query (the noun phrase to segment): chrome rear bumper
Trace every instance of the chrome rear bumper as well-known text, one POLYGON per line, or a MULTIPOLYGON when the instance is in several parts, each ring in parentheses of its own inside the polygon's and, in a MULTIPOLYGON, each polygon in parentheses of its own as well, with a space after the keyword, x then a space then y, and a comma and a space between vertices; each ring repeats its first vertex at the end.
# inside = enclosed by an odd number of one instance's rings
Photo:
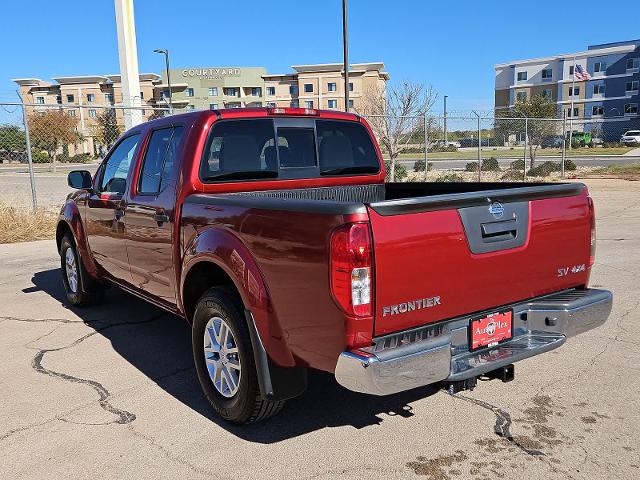
POLYGON ((441 381, 458 381, 481 375, 501 367, 554 349, 562 345, 568 338, 602 325, 608 317, 612 306, 612 293, 605 290, 588 289, 566 291, 511 305, 513 312, 513 339, 489 349, 470 352, 468 345, 468 327, 471 315, 374 339, 374 346, 365 349, 343 352, 339 357, 335 373, 337 381, 346 388, 353 391, 378 395, 387 395, 441 381))

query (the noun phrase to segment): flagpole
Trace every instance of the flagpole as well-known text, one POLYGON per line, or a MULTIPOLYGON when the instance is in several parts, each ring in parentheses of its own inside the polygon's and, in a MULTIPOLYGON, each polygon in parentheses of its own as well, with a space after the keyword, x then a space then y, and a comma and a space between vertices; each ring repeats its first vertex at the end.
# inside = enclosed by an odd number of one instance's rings
POLYGON ((575 82, 576 62, 576 58, 574 55, 573 60, 573 72, 572 77, 571 98, 570 111, 569 146, 569 150, 572 150, 572 144, 573 122, 574 106, 575 82))

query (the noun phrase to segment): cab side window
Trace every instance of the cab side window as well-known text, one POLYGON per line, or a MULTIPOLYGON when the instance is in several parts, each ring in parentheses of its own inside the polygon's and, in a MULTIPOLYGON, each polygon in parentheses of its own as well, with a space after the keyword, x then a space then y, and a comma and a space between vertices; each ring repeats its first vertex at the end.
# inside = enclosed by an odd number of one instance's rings
POLYGON ((99 188, 99 192, 109 193, 124 194, 126 187, 126 181, 129 170, 139 139, 139 133, 128 137, 121 141, 111 154, 104 165, 103 172, 99 188))
POLYGON ((178 151, 185 127, 179 126, 160 129, 153 132, 146 150, 138 186, 139 193, 148 194, 156 194, 163 191, 171 177, 177 157, 178 151))

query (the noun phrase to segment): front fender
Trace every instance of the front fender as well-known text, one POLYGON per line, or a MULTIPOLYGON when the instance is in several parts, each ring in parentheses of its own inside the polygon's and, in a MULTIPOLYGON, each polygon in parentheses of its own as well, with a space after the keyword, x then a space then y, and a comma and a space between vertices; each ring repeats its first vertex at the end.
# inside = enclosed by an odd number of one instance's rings
POLYGON ((230 277, 241 297, 245 308, 251 312, 255 321, 255 325, 269 358, 279 367, 294 367, 296 363, 287 345, 271 301, 268 289, 261 273, 251 253, 239 238, 230 232, 219 228, 212 227, 199 232, 189 243, 186 247, 180 284, 180 292, 184 292, 186 279, 191 269, 202 262, 210 262, 219 267, 230 277))
MULTIPOLYGON (((99 272, 89 248, 87 236, 84 227, 81 214, 78 206, 73 199, 68 199, 62 207, 58 219, 57 232, 61 231, 63 222, 71 232, 74 238, 76 246, 85 270, 94 279, 99 280, 99 272)), ((57 233, 56 238, 58 251, 60 247, 61 236, 57 233)))

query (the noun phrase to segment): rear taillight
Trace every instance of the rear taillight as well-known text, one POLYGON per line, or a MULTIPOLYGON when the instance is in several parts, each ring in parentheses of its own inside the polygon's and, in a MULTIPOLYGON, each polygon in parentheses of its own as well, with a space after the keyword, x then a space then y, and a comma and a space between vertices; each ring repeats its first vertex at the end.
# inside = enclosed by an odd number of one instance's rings
POLYGON ((338 228, 332 233, 330 250, 331 266, 331 288, 332 294, 337 303, 348 315, 360 317, 372 316, 373 279, 372 274, 372 254, 371 237, 368 224, 364 223, 352 223, 338 228))
POLYGON ((591 197, 588 197, 589 210, 591 230, 590 233, 590 252, 589 265, 591 266, 595 263, 596 241, 596 225, 595 214, 594 203, 591 197))
POLYGON ((292 107, 274 107, 272 108, 268 108, 267 111, 269 115, 297 115, 318 116, 319 112, 315 109, 292 107))

